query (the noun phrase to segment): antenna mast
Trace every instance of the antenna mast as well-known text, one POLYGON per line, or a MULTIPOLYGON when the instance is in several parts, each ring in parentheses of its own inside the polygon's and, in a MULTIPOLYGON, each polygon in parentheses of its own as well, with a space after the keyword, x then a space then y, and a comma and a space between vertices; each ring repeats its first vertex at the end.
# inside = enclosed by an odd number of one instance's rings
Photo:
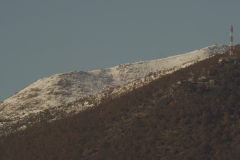
POLYGON ((233 27, 231 24, 230 29, 230 56, 233 56, 233 27))

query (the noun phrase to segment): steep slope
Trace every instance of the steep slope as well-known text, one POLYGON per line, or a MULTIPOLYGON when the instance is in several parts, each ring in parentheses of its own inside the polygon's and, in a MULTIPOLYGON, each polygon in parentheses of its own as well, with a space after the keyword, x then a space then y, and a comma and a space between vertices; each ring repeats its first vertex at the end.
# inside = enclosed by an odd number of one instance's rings
POLYGON ((45 78, 39 80, 22 90, 12 96, 4 101, 0 105, 0 116, 3 121, 11 121, 14 119, 23 117, 28 115, 31 113, 35 113, 43 110, 49 108, 69 103, 81 98, 98 93, 109 88, 123 85, 136 79, 141 78, 147 75, 152 72, 162 71, 178 67, 187 63, 192 63, 218 53, 224 53, 229 47, 225 45, 215 45, 184 54, 156 60, 138 62, 134 63, 124 64, 111 68, 90 71, 86 72, 82 71, 78 71, 60 74, 58 74, 45 78))
MULTIPOLYGON (((239 64, 235 63, 229 63, 219 64, 218 59, 222 56, 227 55, 217 55, 215 56, 170 74, 166 75, 128 93, 112 100, 103 99, 101 105, 93 107, 67 118, 52 123, 38 124, 23 131, 0 137, 0 158, 3 159, 220 159, 238 159, 239 155, 240 131, 240 99, 239 101, 240 71, 239 64)), ((235 47, 235 52, 239 57, 240 53, 240 45, 235 47)))

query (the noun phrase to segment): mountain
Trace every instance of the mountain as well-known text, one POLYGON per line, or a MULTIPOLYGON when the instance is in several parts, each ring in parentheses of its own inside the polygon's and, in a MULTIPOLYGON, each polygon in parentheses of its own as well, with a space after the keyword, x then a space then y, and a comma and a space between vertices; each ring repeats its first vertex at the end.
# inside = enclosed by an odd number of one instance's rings
MULTIPOLYGON (((113 99, 103 98, 100 104, 96 105, 76 114, 48 123, 39 123, 20 131, 4 136, 0 136, 0 159, 81 159, 85 160, 104 159, 161 159, 165 160, 174 159, 238 159, 240 146, 240 99, 239 101, 240 71, 239 62, 232 62, 218 63, 219 58, 228 56, 227 52, 224 54, 219 54, 206 59, 202 61, 176 71, 170 74, 164 75, 152 81, 147 84, 132 90, 113 99)), ((240 45, 236 45, 234 51, 237 57, 240 57, 240 45)), ((48 117, 49 113, 45 112, 42 117, 48 117)))
MULTIPOLYGON (((227 51, 229 47, 225 45, 214 45, 202 49, 187 53, 165 58, 156 60, 138 62, 119 65, 115 67, 104 69, 90 71, 86 72, 82 71, 76 71, 67 73, 57 74, 37 81, 5 100, 0 105, 0 134, 7 132, 10 124, 12 125, 19 124, 20 120, 24 121, 34 114, 38 114, 43 111, 65 105, 64 109, 70 104, 80 100, 83 101, 83 105, 74 108, 68 107, 69 112, 76 110, 81 110, 83 106, 93 106, 88 104, 88 102, 85 103, 86 97, 102 92, 102 91, 129 84, 128 87, 132 88, 131 82, 137 79, 142 78, 149 74, 158 72, 158 76, 173 72, 174 71, 202 60, 218 53, 223 53, 227 51)), ((25 123, 22 127, 24 128, 25 123)), ((100 95, 101 100, 102 95, 100 95)))

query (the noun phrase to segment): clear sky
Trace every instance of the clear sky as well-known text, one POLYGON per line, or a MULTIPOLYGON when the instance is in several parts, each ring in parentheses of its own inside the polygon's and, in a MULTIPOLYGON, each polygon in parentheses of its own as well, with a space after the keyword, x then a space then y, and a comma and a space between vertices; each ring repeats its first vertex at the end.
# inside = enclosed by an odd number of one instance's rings
POLYGON ((124 63, 156 59, 162 58, 195 50, 215 44, 229 44, 229 27, 233 23, 234 31, 234 44, 239 43, 240 37, 240 0, 203 0, 199 1, 195 0, 0 0, 0 7, 0 88, 0 102, 39 79, 59 73, 82 70, 86 71, 103 68, 109 68, 124 63))

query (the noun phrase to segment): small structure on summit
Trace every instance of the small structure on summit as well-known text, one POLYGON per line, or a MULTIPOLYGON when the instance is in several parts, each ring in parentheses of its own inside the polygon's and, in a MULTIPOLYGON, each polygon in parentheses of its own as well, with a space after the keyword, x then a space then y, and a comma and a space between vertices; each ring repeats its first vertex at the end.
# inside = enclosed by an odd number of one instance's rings
POLYGON ((233 45, 233 27, 231 24, 230 29, 230 46, 229 53, 229 57, 221 57, 218 62, 221 63, 227 63, 229 62, 240 63, 240 59, 239 58, 234 56, 233 49, 234 48, 233 45))

